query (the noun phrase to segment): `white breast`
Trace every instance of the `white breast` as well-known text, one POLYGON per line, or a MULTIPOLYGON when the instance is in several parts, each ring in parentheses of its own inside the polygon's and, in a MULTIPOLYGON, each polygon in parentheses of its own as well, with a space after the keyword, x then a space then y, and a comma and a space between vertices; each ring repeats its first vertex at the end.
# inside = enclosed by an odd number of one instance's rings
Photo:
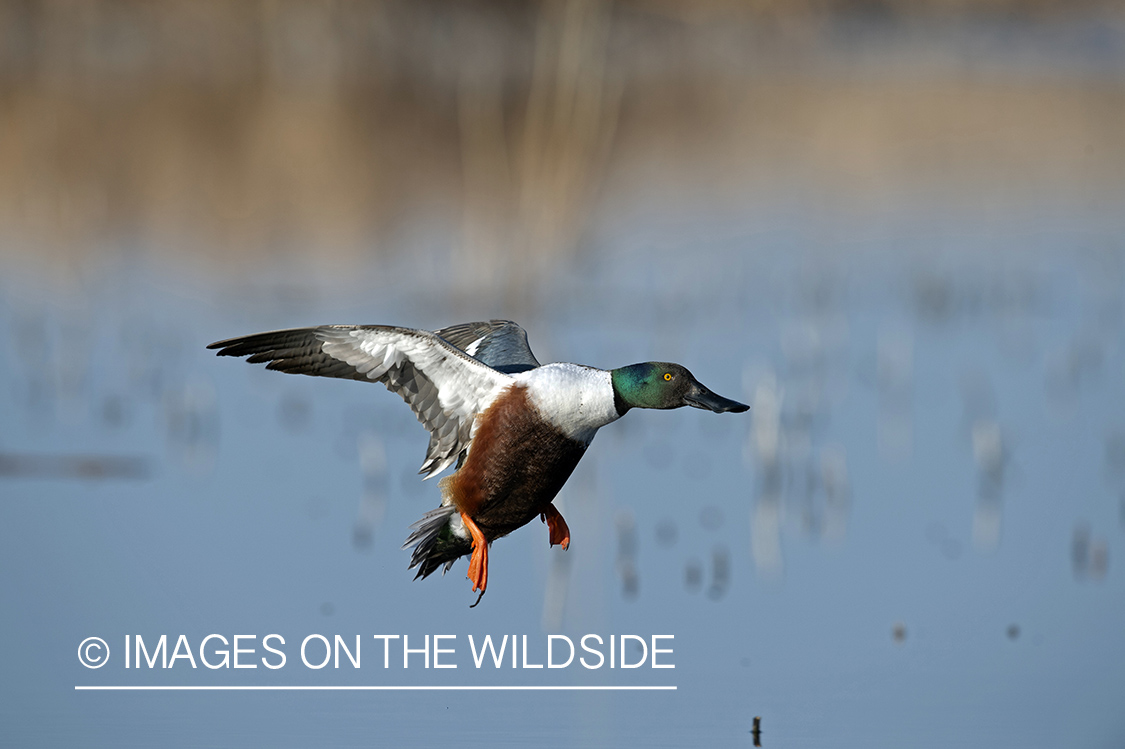
POLYGON ((569 437, 584 444, 589 444, 599 428, 619 418, 615 406, 610 371, 568 363, 552 363, 513 376, 516 380, 526 385, 532 403, 545 418, 569 437))

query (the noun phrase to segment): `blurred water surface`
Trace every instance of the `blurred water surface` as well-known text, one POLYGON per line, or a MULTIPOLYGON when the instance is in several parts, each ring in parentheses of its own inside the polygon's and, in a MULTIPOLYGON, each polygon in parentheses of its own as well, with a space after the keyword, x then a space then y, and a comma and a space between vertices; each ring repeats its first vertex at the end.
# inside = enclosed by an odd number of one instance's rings
POLYGON ((4 57, 0 322, 0 575, 6 655, 0 703, 5 745, 335 745, 748 746, 755 715, 767 746, 1119 746, 1125 739, 1125 604, 1120 561, 1125 520, 1125 148, 1122 19, 1094 4, 1077 16, 970 17, 730 15, 722 3, 689 18, 668 6, 555 3, 530 13, 396 6, 278 6, 215 25, 220 41, 242 27, 254 42, 226 47, 230 65, 194 69, 160 41, 192 38, 129 4, 102 3, 79 27, 105 30, 81 49, 104 66, 78 75, 44 38, 4 57), (437 484, 417 479, 427 437, 399 399, 364 383, 284 376, 211 355, 207 342, 262 330, 342 321, 432 328, 492 316, 518 319, 539 358, 613 367, 649 359, 680 361, 717 392, 752 404, 748 415, 637 411, 603 430, 558 499, 574 539, 568 552, 550 548, 538 523, 494 544, 489 593, 474 610, 462 562, 446 577, 413 582, 401 544, 411 522, 438 502, 437 484), (674 634, 674 670, 474 669, 466 637, 674 634), (282 670, 123 669, 123 636, 272 634, 283 634, 291 662, 282 670), (75 693, 75 684, 677 685, 676 692, 75 693), (457 670, 382 669, 375 634, 457 634, 457 670), (364 668, 308 670, 295 663, 297 642, 310 633, 364 638, 364 668), (77 643, 96 634, 114 651, 107 667, 89 671, 74 661, 77 643), (341 32, 358 7, 392 15, 341 32), (412 28, 417 46, 378 39, 385 29, 412 28), (433 36, 461 51, 492 48, 497 59, 444 52, 433 36), (380 50, 368 66, 355 66, 352 50, 380 50), (768 43, 774 32, 803 46, 768 43))

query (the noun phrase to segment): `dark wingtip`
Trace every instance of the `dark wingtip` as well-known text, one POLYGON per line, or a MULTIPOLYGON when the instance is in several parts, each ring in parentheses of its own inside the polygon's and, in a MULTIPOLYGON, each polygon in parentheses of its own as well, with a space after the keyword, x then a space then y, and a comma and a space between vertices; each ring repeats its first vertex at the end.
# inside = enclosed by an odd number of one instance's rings
POLYGON ((233 338, 218 341, 211 343, 206 346, 206 350, 217 350, 217 355, 222 356, 232 356, 239 355, 238 350, 239 346, 245 342, 245 338, 233 338))

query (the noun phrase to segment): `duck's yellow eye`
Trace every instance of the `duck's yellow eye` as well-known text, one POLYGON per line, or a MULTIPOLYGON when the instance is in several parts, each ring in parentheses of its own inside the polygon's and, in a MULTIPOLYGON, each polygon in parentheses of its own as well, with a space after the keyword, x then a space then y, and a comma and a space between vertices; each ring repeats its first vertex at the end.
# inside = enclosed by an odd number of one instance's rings
POLYGON ((664 376, 664 380, 667 381, 671 381, 673 377, 671 373, 665 373, 664 376))

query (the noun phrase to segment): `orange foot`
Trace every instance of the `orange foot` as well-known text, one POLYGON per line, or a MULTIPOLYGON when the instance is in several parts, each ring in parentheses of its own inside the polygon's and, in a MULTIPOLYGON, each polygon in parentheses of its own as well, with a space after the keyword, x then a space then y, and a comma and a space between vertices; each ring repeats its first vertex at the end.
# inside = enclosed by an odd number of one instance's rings
POLYGON ((470 532, 472 539, 472 554, 469 565, 468 578, 473 582, 473 591, 480 590, 483 595, 487 585, 488 571, 488 545, 481 530, 469 516, 462 512, 461 517, 465 526, 470 532))
POLYGON ((561 514, 553 504, 548 504, 546 509, 541 514, 541 520, 547 524, 549 531, 549 541, 550 545, 560 544, 564 550, 568 549, 570 539, 568 526, 561 514))

